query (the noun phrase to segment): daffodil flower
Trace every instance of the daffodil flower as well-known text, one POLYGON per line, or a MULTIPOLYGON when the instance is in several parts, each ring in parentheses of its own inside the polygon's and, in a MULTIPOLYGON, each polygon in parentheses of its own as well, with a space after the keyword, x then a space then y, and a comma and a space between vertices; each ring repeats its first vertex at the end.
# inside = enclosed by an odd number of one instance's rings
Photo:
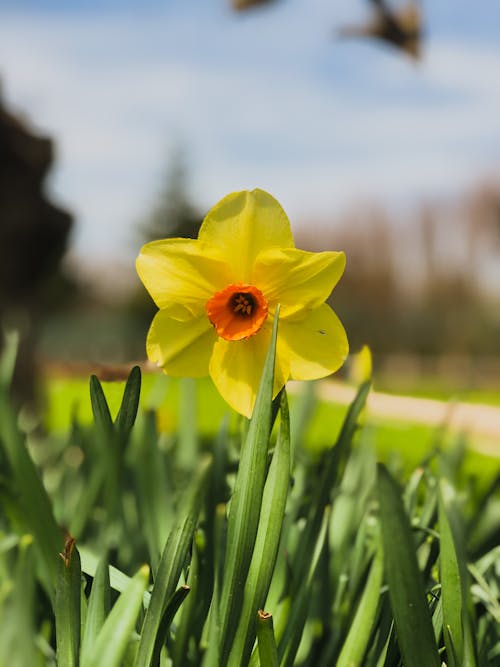
POLYGON ((159 308, 149 330, 146 346, 149 359, 171 376, 201 377, 209 374, 223 398, 238 412, 249 417, 252 412, 271 334, 274 315, 278 304, 280 308, 274 383, 274 396, 290 380, 310 380, 327 376, 339 368, 347 357, 348 345, 345 330, 334 312, 325 302, 344 270, 346 256, 341 252, 307 252, 295 248, 289 221, 281 206, 270 194, 258 189, 233 193, 225 197, 209 211, 195 240, 181 238, 153 241, 142 248, 136 263, 139 276, 159 308))

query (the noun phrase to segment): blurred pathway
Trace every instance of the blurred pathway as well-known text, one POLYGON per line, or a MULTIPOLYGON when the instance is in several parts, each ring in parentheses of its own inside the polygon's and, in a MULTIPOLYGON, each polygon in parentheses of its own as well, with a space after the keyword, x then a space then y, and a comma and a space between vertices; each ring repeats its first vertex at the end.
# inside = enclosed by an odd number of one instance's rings
MULTIPOLYGON (((393 395, 372 390, 368 398, 367 404, 369 412, 374 416, 387 419, 400 420, 432 426, 445 426, 450 429, 481 437, 471 440, 471 448, 479 452, 500 458, 500 407, 478 404, 439 401, 439 400, 393 395)), ((356 389, 338 381, 327 380, 317 383, 317 394, 319 398, 345 404, 349 404, 354 398, 356 389)))

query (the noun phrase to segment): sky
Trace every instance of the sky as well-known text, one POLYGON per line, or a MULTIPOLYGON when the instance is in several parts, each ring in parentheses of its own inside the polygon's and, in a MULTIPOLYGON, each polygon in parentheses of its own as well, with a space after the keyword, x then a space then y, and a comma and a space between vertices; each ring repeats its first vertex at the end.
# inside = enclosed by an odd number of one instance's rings
POLYGON ((21 113, 39 132, 55 139, 57 156, 48 186, 51 197, 76 215, 71 244, 72 253, 86 262, 114 259, 130 263, 138 250, 136 229, 157 198, 173 155, 183 150, 188 168, 188 188, 194 203, 204 212, 230 191, 260 187, 274 194, 288 213, 294 228, 321 220, 333 220, 363 201, 376 202, 390 210, 404 211, 429 198, 455 197, 484 178, 500 176, 500 3, 435 0, 425 2, 426 38, 423 61, 417 64, 386 47, 367 41, 340 41, 334 36, 339 27, 370 15, 369 3, 362 0, 279 0, 270 6, 242 13, 232 12, 227 0, 87 0, 0 0, 0 85, 9 110, 21 113))

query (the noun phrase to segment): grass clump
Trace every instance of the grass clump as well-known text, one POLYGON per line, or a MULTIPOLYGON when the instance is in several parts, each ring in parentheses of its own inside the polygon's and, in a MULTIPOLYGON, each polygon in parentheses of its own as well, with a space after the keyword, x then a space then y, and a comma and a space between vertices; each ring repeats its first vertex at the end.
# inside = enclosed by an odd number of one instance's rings
POLYGON ((395 667, 500 665, 500 473, 481 484, 464 470, 460 448, 430 451, 408 472, 388 461, 379 463, 372 447, 373 432, 363 411, 370 383, 362 384, 352 405, 345 411, 329 447, 314 450, 304 446, 311 417, 310 395, 295 399, 293 409, 302 417, 293 434, 285 391, 272 401, 273 347, 264 370, 254 415, 251 422, 223 420, 217 433, 209 438, 196 425, 192 386, 184 386, 182 416, 170 432, 159 432, 157 413, 140 402, 141 374, 135 367, 124 388, 115 418, 98 378, 89 381, 93 422, 83 426, 76 417, 66 434, 22 428, 8 398, 8 372, 3 373, 0 395, 0 454, 2 507, 0 517, 0 665, 212 666, 395 667))

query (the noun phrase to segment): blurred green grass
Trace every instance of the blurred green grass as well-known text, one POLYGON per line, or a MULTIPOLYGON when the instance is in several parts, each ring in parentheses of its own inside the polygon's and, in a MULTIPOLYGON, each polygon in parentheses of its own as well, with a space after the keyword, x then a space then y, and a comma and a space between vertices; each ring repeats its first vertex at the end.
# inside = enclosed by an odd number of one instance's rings
MULTIPOLYGON (((185 399, 186 390, 191 393, 196 403, 194 426, 202 436, 215 436, 223 419, 231 416, 231 412, 208 378, 193 381, 168 377, 154 373, 144 373, 140 405, 142 409, 154 409, 157 413, 157 425, 160 432, 176 432, 179 426, 180 407, 185 399)), ((394 419, 379 418, 370 414, 364 423, 365 435, 374 447, 378 458, 407 473, 434 451, 437 445, 454 447, 464 438, 460 434, 447 432, 445 427, 440 428, 394 419)), ((53 376, 45 379, 42 386, 42 393, 44 404, 44 427, 50 432, 61 434, 68 432, 73 418, 83 425, 93 423, 92 410, 89 395, 89 377, 61 377, 53 376)), ((345 405, 313 398, 311 404, 312 411, 304 437, 304 444, 311 453, 319 454, 330 446, 336 440, 345 412, 345 405)), ((482 478, 486 483, 492 478, 498 466, 498 458, 491 457, 474 450, 481 449, 480 436, 469 436, 469 440, 463 443, 464 467, 469 474, 482 478)), ((102 384, 114 419, 118 410, 125 385, 125 381, 109 381, 102 384)), ((292 438, 300 426, 297 422, 301 419, 293 405, 299 402, 299 394, 290 396, 292 422, 292 438)), ((476 403, 482 395, 485 403, 494 404, 498 393, 492 392, 476 392, 476 403)), ((451 398, 443 391, 435 391, 435 398, 445 400, 451 398)), ((417 391, 414 396, 430 397, 429 392, 417 391)), ((299 389, 307 392, 307 382, 299 389)))

